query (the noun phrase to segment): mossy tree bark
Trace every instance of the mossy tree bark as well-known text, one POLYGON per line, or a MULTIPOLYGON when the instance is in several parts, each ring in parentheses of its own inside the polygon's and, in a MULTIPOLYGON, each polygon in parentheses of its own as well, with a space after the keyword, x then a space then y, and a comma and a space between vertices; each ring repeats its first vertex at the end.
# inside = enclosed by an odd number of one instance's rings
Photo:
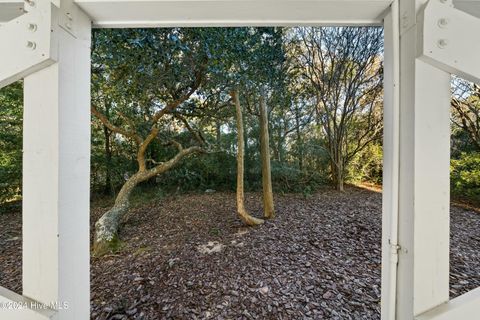
POLYGON ((237 202, 237 211, 240 218, 244 223, 250 226, 253 226, 261 224, 265 221, 261 220, 252 216, 246 211, 244 203, 244 150, 245 146, 244 135, 244 130, 241 105, 240 103, 238 89, 236 89, 231 92, 231 95, 234 101, 236 110, 237 130, 237 138, 238 136, 237 145, 237 192, 236 196, 237 202))
POLYGON ((263 201, 264 207, 264 217, 268 219, 274 218, 275 214, 272 186, 271 173, 270 153, 269 142, 268 119, 268 114, 263 89, 260 98, 260 136, 261 148, 262 170, 263 201))
POLYGON ((157 162, 146 157, 149 145, 158 137, 160 130, 158 123, 165 115, 174 115, 177 119, 181 120, 201 146, 204 142, 199 133, 192 129, 187 120, 180 115, 175 114, 176 108, 191 97, 199 87, 203 78, 203 72, 197 72, 195 79, 187 92, 166 104, 164 108, 152 114, 148 122, 150 129, 144 137, 141 132, 137 130, 134 121, 123 114, 119 114, 126 121, 128 127, 121 127, 112 123, 108 117, 92 105, 91 111, 102 123, 106 127, 111 131, 135 142, 137 149, 136 159, 138 164, 138 171, 125 182, 116 198, 114 206, 101 217, 95 224, 95 235, 93 247, 94 255, 98 256, 115 250, 118 244, 118 233, 120 225, 129 208, 129 197, 136 186, 140 183, 163 173, 169 170, 178 163, 185 157, 194 153, 204 152, 203 148, 199 146, 194 146, 184 149, 181 144, 173 140, 169 143, 178 147, 178 153, 172 158, 165 162, 157 162), (147 165, 153 162, 153 166, 147 165))
POLYGON ((195 153, 199 153, 204 151, 201 147, 195 146, 184 149, 181 145, 177 144, 179 151, 173 158, 166 162, 161 163, 151 169, 145 170, 140 170, 125 182, 115 200, 114 206, 103 215, 95 224, 94 253, 98 257, 114 250, 118 242, 118 233, 120 225, 130 206, 129 199, 132 192, 138 184, 163 173, 171 169, 185 157, 195 153))

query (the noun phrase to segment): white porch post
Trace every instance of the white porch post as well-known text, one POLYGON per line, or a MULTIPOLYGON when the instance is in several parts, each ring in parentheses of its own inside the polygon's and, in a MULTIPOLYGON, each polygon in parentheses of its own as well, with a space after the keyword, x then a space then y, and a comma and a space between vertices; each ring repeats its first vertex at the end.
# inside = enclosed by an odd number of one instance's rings
POLYGON ((400 41, 399 20, 399 7, 398 0, 396 0, 391 4, 391 9, 384 19, 384 111, 383 115, 384 125, 383 150, 384 155, 383 164, 382 227, 382 261, 381 306, 381 316, 383 320, 395 320, 398 253, 398 201, 399 179, 399 106, 400 99, 399 94, 399 77, 400 73, 399 52, 400 41))
POLYGON ((399 132, 398 137, 399 141, 398 224, 399 246, 400 244, 396 292, 396 319, 412 319, 416 316, 449 300, 449 172, 450 150, 450 75, 422 61, 417 58, 417 43, 423 29, 416 16, 423 8, 427 1, 423 0, 400 0, 400 99, 399 132))
MULTIPOLYGON (((91 23, 88 17, 72 3, 69 8, 62 7, 59 14, 59 27, 53 30, 58 46, 58 61, 52 65, 25 78, 24 88, 23 197, 23 295, 36 301, 47 304, 58 303, 53 309, 58 309, 57 319, 89 319, 90 302, 89 285, 89 195, 90 147, 90 49, 91 23), (63 24, 62 19, 68 20, 68 24, 63 24)), ((62 0, 61 5, 68 6, 68 2, 62 0)))

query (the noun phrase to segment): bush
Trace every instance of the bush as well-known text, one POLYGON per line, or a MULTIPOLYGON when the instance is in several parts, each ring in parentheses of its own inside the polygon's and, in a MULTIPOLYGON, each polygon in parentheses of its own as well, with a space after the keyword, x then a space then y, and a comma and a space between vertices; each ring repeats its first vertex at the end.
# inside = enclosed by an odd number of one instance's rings
POLYGON ((451 189, 452 195, 465 199, 472 200, 477 203, 480 202, 480 153, 474 152, 472 153, 461 153, 458 159, 452 159, 450 169, 451 175, 451 189))
POLYGON ((329 179, 318 172, 313 172, 302 171, 295 167, 284 164, 273 162, 272 165, 272 181, 274 190, 278 192, 298 192, 308 194, 322 186, 326 185, 329 179))
POLYGON ((21 82, 17 82, 0 90, 0 203, 9 202, 21 199, 22 169, 22 117, 23 109, 22 105, 23 87, 21 82))
POLYGON ((201 154, 191 156, 185 159, 177 166, 173 169, 155 178, 157 184, 168 191, 173 191, 176 189, 179 191, 203 191, 207 189, 224 190, 235 190, 236 182, 236 160, 234 156, 227 153, 219 152, 209 154, 201 154))
POLYGON ((382 183, 383 164, 383 151, 381 145, 372 143, 354 157, 348 167, 347 177, 348 181, 355 182, 367 182, 377 184, 377 185, 382 183))

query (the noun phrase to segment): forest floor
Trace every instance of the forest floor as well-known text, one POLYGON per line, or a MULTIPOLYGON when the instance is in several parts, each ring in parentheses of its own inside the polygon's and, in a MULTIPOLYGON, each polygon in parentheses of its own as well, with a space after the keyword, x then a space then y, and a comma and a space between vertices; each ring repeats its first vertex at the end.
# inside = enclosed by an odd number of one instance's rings
MULTIPOLYGON (((277 219, 255 228, 245 228, 235 215, 235 195, 230 193, 174 195, 134 207, 121 233, 122 247, 117 254, 91 260, 91 299, 92 319, 380 319, 381 229, 381 194, 356 188, 350 188, 343 195, 326 189, 307 198, 300 195, 275 195, 277 219)), ((480 285, 480 213, 452 206, 451 263, 451 296, 455 297, 480 285)), ((21 217, 18 213, 0 214, 0 285, 21 292, 21 217)), ((261 194, 246 194, 246 204, 252 214, 261 216, 261 194)), ((92 223, 107 208, 97 204, 92 211, 92 223)))

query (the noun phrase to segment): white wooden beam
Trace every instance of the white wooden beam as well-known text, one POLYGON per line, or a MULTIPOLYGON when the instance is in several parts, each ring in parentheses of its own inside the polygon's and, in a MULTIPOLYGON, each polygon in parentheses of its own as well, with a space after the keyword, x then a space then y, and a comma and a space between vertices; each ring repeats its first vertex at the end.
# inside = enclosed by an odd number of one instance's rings
MULTIPOLYGON (((368 24, 381 24, 382 9, 387 9, 392 0, 295 0, 256 0, 182 0, 178 1, 172 0, 75 0, 94 20, 94 24, 102 27, 113 26, 117 27, 126 26, 170 26, 174 24, 183 25, 199 25, 203 23, 214 25, 234 24, 245 25, 253 19, 252 12, 261 19, 255 24, 273 23, 273 18, 280 19, 280 14, 286 19, 280 24, 300 24, 357 24, 363 21, 368 24), (276 3, 280 3, 280 8, 288 6, 288 13, 277 12, 276 3), (217 4, 226 14, 221 17, 215 13, 217 4), (254 12, 262 8, 270 12, 272 16, 254 12), (207 17, 200 13, 207 8, 211 9, 207 17), (173 3, 181 3, 178 11, 172 8, 173 3), (117 15, 111 10, 115 7, 119 8, 121 15, 117 15), (243 8, 243 13, 234 12, 237 7, 243 8), (240 20, 240 13, 245 19, 245 23, 240 20), (250 15, 244 16, 250 6, 250 15), (208 22, 207 18, 213 16, 213 20, 208 22), (303 7, 308 13, 300 12, 303 7), (147 6, 148 10, 143 9, 142 6, 147 6), (336 9, 330 5, 335 3, 336 9), (309 19, 302 19, 302 15, 309 19), (127 8, 131 11, 126 12, 127 8), (231 6, 232 10, 227 7, 231 6)), ((24 0, 0 0, 0 24, 18 17, 21 13, 24 0)), ((455 7, 468 13, 480 17, 480 0, 454 0, 455 7)))
POLYGON ((124 0, 120 1, 110 0, 76 0, 77 4, 91 17, 96 27, 124 27, 209 26, 282 25, 334 25, 381 24, 382 15, 393 0, 179 0, 124 0))
POLYGON ((480 83, 480 60, 477 53, 480 52, 480 18, 468 14, 449 5, 438 0, 430 0, 420 16, 423 29, 420 29, 418 54, 420 59, 450 73, 455 74, 468 80, 475 82, 480 83))
MULTIPOLYGON (((74 0, 94 20, 94 26, 103 27, 205 26, 266 25, 341 25, 380 24, 384 13, 393 0, 74 0)), ((21 14, 24 0, 0 0, 0 24, 15 18, 21 14)), ((480 0, 455 0, 455 6, 464 11, 480 17, 480 0)))
MULTIPOLYGON (((0 69, 0 88, 18 80, 55 62, 57 45, 55 41, 57 29, 56 25, 54 21, 56 17, 58 8, 48 0, 34 2, 28 13, 24 14, 17 18, 8 22, 0 27, 0 61, 5 62, 0 69)), ((0 3, 0 9, 4 9, 3 4, 0 3)), ((7 5, 7 9, 11 6, 7 5)))
POLYGON ((480 18, 480 0, 456 0, 453 2, 455 7, 456 8, 465 12, 469 14, 480 18))
POLYGON ((75 36, 64 28, 58 28, 58 62, 25 78, 24 87, 24 131, 23 154, 23 295, 45 304, 57 303, 58 319, 79 320, 88 319, 90 306, 89 283, 90 276, 89 225, 90 115, 90 52, 91 20, 78 8, 72 5, 70 12, 75 36))
POLYGON ((51 309, 49 305, 44 305, 34 300, 24 297, 4 288, 0 287, 0 319, 17 320, 50 320, 55 318, 57 314, 56 310, 51 309))
POLYGON ((480 314, 480 288, 471 291, 446 303, 439 306, 416 317, 416 320, 447 320, 474 319, 478 319, 480 314))
POLYGON ((16 0, 0 0, 0 23, 9 22, 7 21, 13 20, 13 19, 18 17, 24 13, 24 1, 16 0))
POLYGON ((397 280, 397 304, 396 319, 412 319, 417 315, 449 300, 449 178, 450 144, 450 74, 434 67, 417 58, 418 33, 422 26, 417 23, 417 15, 425 4, 426 0, 400 0, 400 22, 401 26, 400 47, 400 128, 399 132, 400 148, 399 211, 399 241, 400 247, 397 280))

